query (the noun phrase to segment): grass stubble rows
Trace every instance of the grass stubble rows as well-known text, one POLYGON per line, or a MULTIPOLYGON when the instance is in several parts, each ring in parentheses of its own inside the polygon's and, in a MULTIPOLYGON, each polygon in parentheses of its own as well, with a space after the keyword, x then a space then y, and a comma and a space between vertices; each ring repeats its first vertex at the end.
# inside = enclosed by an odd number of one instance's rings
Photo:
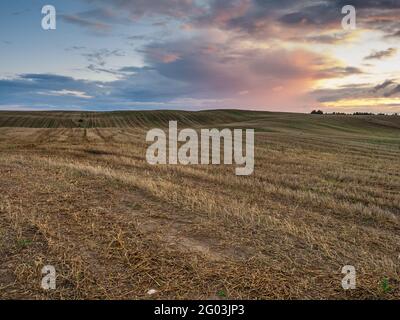
POLYGON ((314 118, 302 116, 297 123, 294 115, 277 114, 269 116, 262 115, 240 122, 220 123, 221 127, 256 127, 255 173, 248 177, 235 177, 233 166, 149 166, 145 159, 145 142, 146 128, 130 126, 107 128, 36 128, 0 127, 0 299, 284 299, 398 299, 400 295, 400 127, 398 118, 390 121, 365 118, 349 124, 347 120, 318 123, 314 118), (40 288, 41 268, 45 265, 55 265, 57 273, 57 290, 45 291, 40 288), (354 265, 357 271, 357 290, 343 291, 341 268, 346 265, 354 265), (149 289, 158 290, 154 296, 147 295, 149 289))

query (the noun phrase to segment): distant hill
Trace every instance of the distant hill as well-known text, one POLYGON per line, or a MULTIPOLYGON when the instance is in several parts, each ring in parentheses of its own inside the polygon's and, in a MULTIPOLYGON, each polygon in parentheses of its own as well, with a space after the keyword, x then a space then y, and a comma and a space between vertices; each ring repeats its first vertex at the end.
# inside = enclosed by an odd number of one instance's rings
POLYGON ((217 110, 193 112, 185 111, 167 111, 126 111, 104 112, 68 112, 64 111, 28 112, 22 112, 4 111, 0 112, 0 127, 17 127, 40 128, 84 128, 107 127, 145 127, 157 125, 167 125, 168 121, 175 120, 182 124, 194 126, 198 125, 237 122, 259 118, 261 113, 249 111, 229 110, 217 110))
POLYGON ((59 111, 33 112, 0 111, 0 127, 50 128, 81 128, 132 127, 145 127, 168 126, 168 121, 177 120, 180 126, 194 127, 207 126, 246 127, 268 132, 280 132, 295 131, 307 133, 343 134, 388 135, 396 138, 400 137, 400 116, 367 115, 363 116, 341 115, 315 115, 292 113, 264 112, 236 110, 209 110, 196 112, 184 111, 126 111, 104 112, 63 112, 59 111))

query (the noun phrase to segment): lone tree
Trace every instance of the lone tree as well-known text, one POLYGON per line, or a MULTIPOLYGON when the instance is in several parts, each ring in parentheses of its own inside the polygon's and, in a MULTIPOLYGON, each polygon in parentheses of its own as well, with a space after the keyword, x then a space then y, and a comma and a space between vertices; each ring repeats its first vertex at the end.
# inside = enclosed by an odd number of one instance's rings
POLYGON ((324 114, 323 111, 319 110, 314 110, 310 113, 312 114, 316 114, 323 115, 324 114))

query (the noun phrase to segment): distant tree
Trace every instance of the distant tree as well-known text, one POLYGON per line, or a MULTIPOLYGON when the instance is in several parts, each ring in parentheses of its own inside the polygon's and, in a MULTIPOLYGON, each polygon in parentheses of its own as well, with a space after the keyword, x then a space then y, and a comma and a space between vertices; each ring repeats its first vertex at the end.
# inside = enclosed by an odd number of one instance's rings
POLYGON ((376 115, 374 113, 362 112, 356 112, 352 114, 356 116, 363 115, 376 115))
POLYGON ((323 115, 324 114, 323 111, 319 110, 314 110, 310 113, 313 114, 323 115))

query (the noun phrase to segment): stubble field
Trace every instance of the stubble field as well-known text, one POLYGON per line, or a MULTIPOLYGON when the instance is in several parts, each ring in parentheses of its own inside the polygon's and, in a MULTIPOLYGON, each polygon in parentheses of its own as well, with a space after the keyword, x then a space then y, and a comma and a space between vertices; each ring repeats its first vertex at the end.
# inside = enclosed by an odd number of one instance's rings
POLYGON ((400 299, 400 116, 326 116, 228 111, 209 111, 197 113, 175 112, 83 113, 24 113, 0 112, 0 299, 165 299, 400 299), (235 176, 235 166, 150 166, 145 160, 147 129, 166 126, 168 120, 178 120, 179 127, 256 128, 255 171, 251 177, 235 176), (57 290, 45 292, 41 287, 41 267, 52 264, 57 270, 57 290), (357 271, 357 289, 346 291, 341 286, 344 265, 354 265, 357 271), (149 289, 158 290, 154 295, 147 295, 149 289))

